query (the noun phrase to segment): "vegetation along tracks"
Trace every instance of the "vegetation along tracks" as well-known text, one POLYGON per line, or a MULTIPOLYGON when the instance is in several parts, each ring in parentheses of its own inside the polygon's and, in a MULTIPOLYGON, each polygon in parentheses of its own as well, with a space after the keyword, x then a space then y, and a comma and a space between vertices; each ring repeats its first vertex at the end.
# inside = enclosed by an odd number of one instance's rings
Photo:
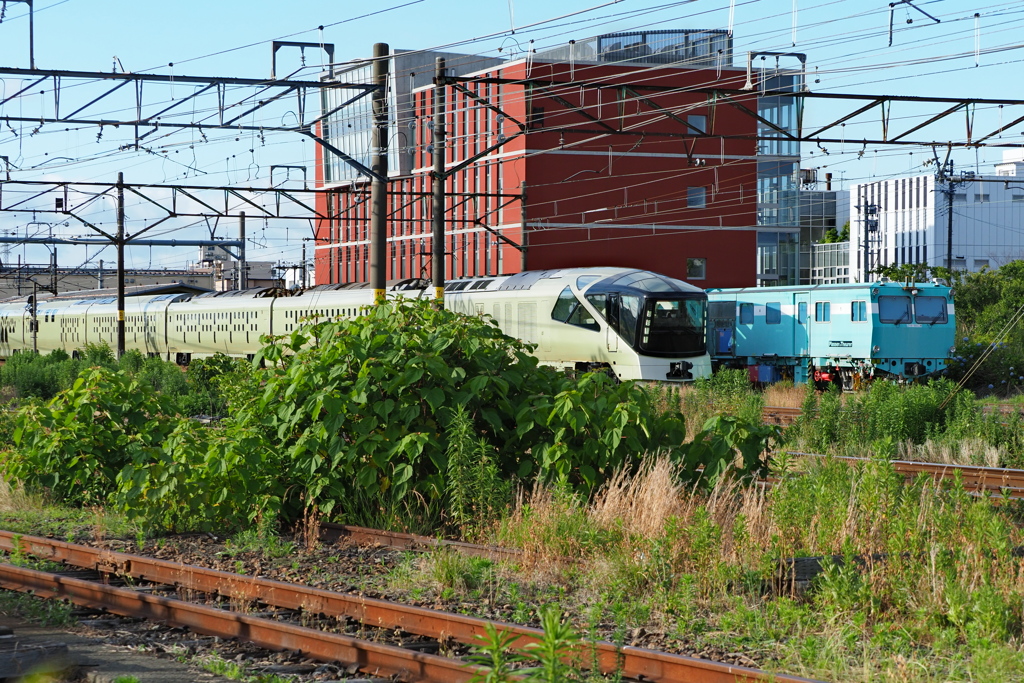
MULTIPOLYGON (((937 482, 947 481, 959 476, 966 491, 976 494, 992 493, 992 501, 997 502, 1003 498, 1024 499, 1024 470, 966 465, 912 461, 891 460, 890 463, 895 471, 909 477, 915 477, 922 474, 930 476, 937 482)), ((821 458, 831 457, 835 459, 852 463, 865 461, 867 459, 847 456, 830 456, 819 454, 799 452, 789 452, 795 456, 821 458)))
MULTIPOLYGON (((99 572, 245 601, 255 601, 270 606, 359 621, 367 626, 399 630, 429 638, 475 644, 490 624, 516 637, 512 645, 518 649, 543 637, 541 630, 304 586, 187 565, 54 540, 0 531, 0 548, 99 572)), ((123 614, 161 620, 215 635, 248 639, 270 649, 290 648, 324 661, 358 663, 363 670, 394 675, 409 681, 469 680, 480 669, 457 660, 371 643, 336 634, 285 624, 281 636, 272 635, 274 621, 66 577, 0 564, 0 585, 8 589, 31 590, 44 597, 66 598, 79 604, 123 614)), ((805 678, 771 674, 759 670, 600 641, 586 644, 587 651, 581 663, 595 662, 602 673, 669 683, 737 683, 748 681, 808 682, 805 678)))

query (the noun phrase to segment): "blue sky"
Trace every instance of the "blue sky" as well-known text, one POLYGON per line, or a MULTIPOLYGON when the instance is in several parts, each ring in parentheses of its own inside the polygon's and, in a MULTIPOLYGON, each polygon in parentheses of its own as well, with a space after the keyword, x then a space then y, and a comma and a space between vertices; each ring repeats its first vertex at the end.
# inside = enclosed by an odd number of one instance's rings
MULTIPOLYGON (((74 0, 36 0, 35 57, 38 68, 98 71, 121 69, 156 73, 266 78, 270 71, 271 39, 335 43, 338 61, 368 56, 375 41, 413 50, 462 43, 451 50, 499 56, 534 48, 541 49, 601 33, 642 28, 734 28, 736 64, 744 63, 747 50, 807 53, 810 88, 826 92, 1024 99, 1020 75, 1024 49, 1024 2, 937 0, 900 4, 893 15, 895 30, 889 47, 889 3, 885 0, 810 1, 806 0, 696 0, 689 2, 566 0, 556 3, 537 0, 398 0, 386 3, 237 1, 156 3, 74 0)), ((0 129, 0 153, 18 161, 14 176, 20 179, 112 180, 121 169, 130 182, 267 183, 270 164, 312 165, 312 144, 283 136, 261 141, 224 137, 205 145, 193 134, 181 133, 163 159, 140 151, 118 152, 117 131, 107 130, 98 141, 96 129, 32 133, 24 126, 17 135, 0 129)), ((804 165, 833 172, 838 184, 930 170, 921 165, 932 153, 922 148, 866 148, 854 142, 858 135, 877 135, 879 115, 874 111, 860 127, 855 120, 839 130, 851 142, 828 146, 828 155, 810 145, 805 151, 804 165)), ((295 261, 309 226, 251 226, 250 233, 259 242, 249 251, 252 259, 295 261)), ((8 2, 0 29, 0 66, 28 67, 28 25, 24 3, 8 2)), ((306 51, 304 66, 297 50, 280 52, 278 72, 316 79, 323 59, 317 50, 306 51)), ((131 252, 132 265, 176 266, 195 258, 194 250, 135 250, 131 252)), ((998 149, 954 152, 958 167, 985 170, 1002 157, 998 149)), ((975 131, 994 127, 1017 116, 995 107, 976 111, 975 131)), ((850 108, 814 103, 804 117, 807 126, 844 114, 850 108)), ((966 117, 961 113, 951 123, 927 131, 935 139, 963 139, 966 117)), ((0 115, 42 106, 38 96, 6 104, 0 115)), ((24 231, 28 216, 0 215, 0 229, 24 231)), ((911 121, 927 112, 893 107, 893 120, 911 121)), ((97 256, 97 250, 70 250, 62 265, 97 256)), ((43 226, 56 234, 85 234, 79 226, 43 226)), ((1002 138, 1024 143, 1023 123, 1002 138)), ((7 77, 0 86, 8 94, 19 83, 7 77)), ((31 249, 21 250, 29 261, 45 259, 31 249)), ((780 66, 796 67, 796 61, 783 59, 780 66)))

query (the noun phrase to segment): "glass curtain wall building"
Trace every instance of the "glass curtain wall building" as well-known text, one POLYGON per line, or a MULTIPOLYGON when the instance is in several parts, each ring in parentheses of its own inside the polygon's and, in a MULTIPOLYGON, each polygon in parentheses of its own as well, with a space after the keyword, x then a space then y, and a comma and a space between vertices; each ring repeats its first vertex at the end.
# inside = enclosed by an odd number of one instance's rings
MULTIPOLYGON (((775 128, 795 132, 799 127, 801 100, 762 93, 758 100, 758 114, 768 123, 760 123, 758 133, 761 138, 758 149, 757 178, 758 201, 757 278, 759 286, 794 285, 799 284, 799 179, 800 145, 775 128)), ((763 74, 759 80, 759 88, 765 93, 773 91, 799 91, 803 86, 802 73, 776 73, 771 75, 763 74)))

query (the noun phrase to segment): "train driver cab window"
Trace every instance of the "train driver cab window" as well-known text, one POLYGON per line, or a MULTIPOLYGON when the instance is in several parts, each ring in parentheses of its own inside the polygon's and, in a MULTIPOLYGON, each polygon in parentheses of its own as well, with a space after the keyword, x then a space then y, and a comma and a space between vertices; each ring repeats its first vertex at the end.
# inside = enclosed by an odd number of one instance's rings
POLYGON ((830 322, 830 302, 816 302, 815 307, 815 318, 816 322, 830 322))
POLYGON ((768 302, 766 305, 766 324, 781 324, 781 306, 779 302, 768 302))
POLYGON ((754 322, 754 307, 752 303, 741 303, 739 309, 739 322, 742 324, 752 325, 754 322))
POLYGON ((879 319, 880 323, 895 324, 908 323, 912 321, 911 312, 911 300, 909 296, 880 296, 878 299, 879 311, 879 319))
POLYGON ((945 297, 937 296, 917 296, 915 302, 916 322, 922 324, 943 324, 947 323, 947 309, 945 297))
POLYGON ((867 308, 866 301, 851 301, 851 322, 867 322, 867 308))

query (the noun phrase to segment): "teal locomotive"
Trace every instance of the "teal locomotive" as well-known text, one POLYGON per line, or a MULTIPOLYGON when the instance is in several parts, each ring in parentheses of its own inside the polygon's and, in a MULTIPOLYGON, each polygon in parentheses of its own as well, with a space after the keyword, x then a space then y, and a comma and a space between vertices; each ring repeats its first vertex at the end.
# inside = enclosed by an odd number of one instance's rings
POLYGON ((955 344, 953 292, 949 287, 933 283, 878 282, 874 283, 708 290, 708 346, 715 367, 747 368, 752 381, 766 383, 788 378, 799 384, 812 380, 822 389, 831 382, 851 391, 864 381, 881 376, 906 381, 942 374, 955 344))

